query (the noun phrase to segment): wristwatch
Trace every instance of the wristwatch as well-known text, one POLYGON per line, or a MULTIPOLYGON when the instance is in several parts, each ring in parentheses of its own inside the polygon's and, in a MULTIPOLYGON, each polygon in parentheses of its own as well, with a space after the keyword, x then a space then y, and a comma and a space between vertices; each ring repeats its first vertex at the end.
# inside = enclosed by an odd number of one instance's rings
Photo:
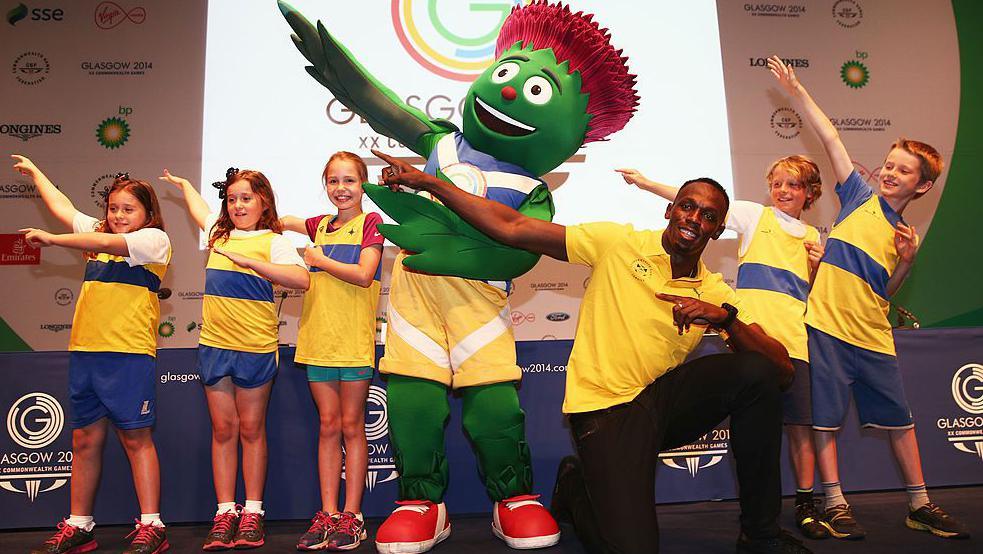
POLYGON ((720 306, 727 311, 727 315, 724 320, 717 324, 712 326, 717 329, 726 331, 736 319, 738 314, 738 309, 734 306, 728 303, 724 303, 720 306))

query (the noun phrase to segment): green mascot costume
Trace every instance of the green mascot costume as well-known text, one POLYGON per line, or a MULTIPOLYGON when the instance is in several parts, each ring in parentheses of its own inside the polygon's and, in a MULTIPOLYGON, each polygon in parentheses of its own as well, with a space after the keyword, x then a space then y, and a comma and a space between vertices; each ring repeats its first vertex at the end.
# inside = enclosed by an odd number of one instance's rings
MULTIPOLYGON (((508 301, 511 280, 535 266, 539 256, 497 243, 430 198, 365 184, 365 191, 398 225, 380 225, 381 234, 403 249, 393 269, 385 353, 379 370, 387 375, 390 430, 400 481, 398 506, 380 528, 376 538, 379 553, 423 552, 450 535, 450 524, 443 501, 449 475, 444 449, 444 428, 449 415, 448 386, 461 393, 463 425, 474 446, 486 491, 494 502, 493 533, 514 548, 540 548, 559 541, 558 525, 532 492, 532 473, 521 408, 515 385, 522 376, 516 358, 508 301)), ((462 129, 445 120, 431 120, 380 83, 318 22, 316 28, 285 2, 278 5, 294 32, 292 40, 311 65, 305 68, 317 81, 379 133, 396 140, 427 159, 425 171, 477 195, 502 203, 532 217, 550 220, 555 212, 549 190, 540 177, 559 166, 587 142, 598 141, 623 128, 636 110, 635 76, 628 72, 627 59, 611 45, 609 33, 592 20, 593 16, 541 0, 514 9, 504 22, 497 41, 496 61, 475 80, 465 96, 462 129)))

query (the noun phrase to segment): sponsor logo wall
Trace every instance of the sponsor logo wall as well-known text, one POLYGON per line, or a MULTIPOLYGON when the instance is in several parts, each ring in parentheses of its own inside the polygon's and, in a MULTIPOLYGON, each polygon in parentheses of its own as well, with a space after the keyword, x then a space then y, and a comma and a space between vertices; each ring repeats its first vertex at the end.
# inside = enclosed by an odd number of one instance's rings
MULTIPOLYGON (((734 171, 734 187, 736 198, 768 203, 764 174, 773 160, 793 154, 806 154, 820 165, 825 194, 803 218, 825 232, 838 211, 832 172, 818 141, 769 72, 765 61, 769 55, 779 55, 795 72, 833 122, 862 175, 869 176, 880 166, 892 142, 902 135, 932 144, 951 162, 956 133, 959 99, 959 52, 952 8, 949 2, 851 0, 748 3, 717 0, 717 6, 734 171), (930 87, 912 86, 908 81, 915 72, 919 81, 933 83, 930 87)), ((925 238, 946 180, 944 171, 931 193, 910 205, 903 216, 925 238)))
MULTIPOLYGON (((12 171, 9 153, 29 156, 82 212, 99 218, 105 214, 104 194, 117 172, 129 172, 132 177, 152 183, 158 195, 175 256, 163 286, 176 290, 200 290, 204 257, 184 209, 168 185, 157 180, 165 167, 177 175, 200 175, 202 100, 206 3, 199 0, 179 0, 162 4, 132 0, 79 0, 71 2, 11 2, 0 8, 0 60, 4 61, 0 89, 4 102, 0 112, 0 149, 3 155, 0 180, 0 275, 8 285, 0 295, 0 319, 33 350, 66 350, 75 302, 85 267, 79 252, 53 247, 38 252, 11 238, 22 227, 38 227, 54 232, 68 232, 46 210, 31 180, 12 171)), ((173 300, 162 302, 161 347, 195 345, 198 335, 182 331, 188 322, 200 319, 200 303, 173 300)))

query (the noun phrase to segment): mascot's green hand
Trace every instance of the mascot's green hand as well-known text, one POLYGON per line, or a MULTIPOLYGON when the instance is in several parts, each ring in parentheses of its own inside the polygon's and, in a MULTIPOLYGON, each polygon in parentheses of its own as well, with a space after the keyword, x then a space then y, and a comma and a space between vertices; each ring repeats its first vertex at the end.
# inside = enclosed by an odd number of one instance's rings
POLYGON ((367 121, 377 133, 395 139, 421 156, 428 157, 439 136, 458 130, 455 125, 444 119, 431 120, 420 110, 408 105, 389 89, 379 82, 359 64, 353 55, 329 33, 320 21, 314 26, 294 8, 285 2, 278 0, 278 7, 294 32, 291 37, 298 50, 312 65, 305 67, 308 73, 335 96, 342 104, 367 121))
MULTIPOLYGON (((539 260, 539 255, 507 246, 492 239, 480 232, 446 207, 425 197, 403 192, 394 192, 383 186, 363 184, 364 191, 380 208, 397 221, 400 225, 379 225, 380 233, 398 246, 414 253, 403 260, 403 264, 410 269, 427 273, 496 281, 513 279, 530 270, 539 260)), ((525 215, 543 220, 551 220, 555 212, 550 192, 545 185, 540 185, 529 194, 517 210, 525 215)))

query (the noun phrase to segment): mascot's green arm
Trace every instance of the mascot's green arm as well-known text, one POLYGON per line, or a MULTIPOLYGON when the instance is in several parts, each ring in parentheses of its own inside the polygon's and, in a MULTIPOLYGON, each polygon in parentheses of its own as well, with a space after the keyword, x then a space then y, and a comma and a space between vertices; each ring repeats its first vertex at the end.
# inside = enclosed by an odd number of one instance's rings
POLYGON ((444 119, 431 120, 420 110, 406 104, 394 93, 379 82, 357 62, 354 56, 326 30, 319 20, 316 28, 294 8, 282 0, 278 0, 278 7, 294 32, 290 37, 300 52, 312 65, 305 68, 310 75, 325 87, 343 104, 366 121, 378 133, 396 140, 423 157, 428 157, 441 136, 458 130, 455 125, 444 119))
MULTIPOLYGON (((399 246, 414 253, 403 260, 403 264, 410 269, 435 274, 496 281, 513 279, 530 270, 539 260, 539 255, 504 245, 483 234, 445 206, 424 197, 402 192, 395 192, 379 185, 363 184, 365 193, 400 225, 379 225, 379 231, 388 239, 399 246)), ((527 216, 543 220, 551 220, 555 211, 550 193, 546 185, 541 185, 530 193, 517 210, 527 216)))

